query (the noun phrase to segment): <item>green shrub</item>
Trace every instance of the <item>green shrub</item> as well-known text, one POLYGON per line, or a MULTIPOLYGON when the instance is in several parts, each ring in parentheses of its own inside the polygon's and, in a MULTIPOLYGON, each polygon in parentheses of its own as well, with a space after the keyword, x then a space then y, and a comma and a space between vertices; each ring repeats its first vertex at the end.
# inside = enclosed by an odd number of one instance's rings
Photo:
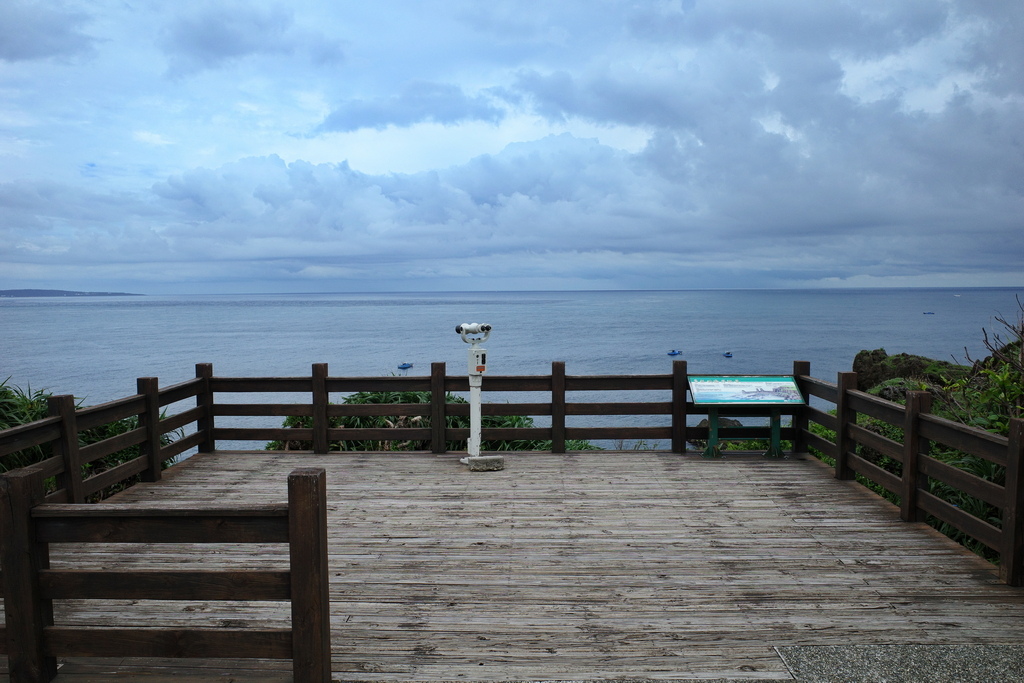
MULTIPOLYGON (((0 429, 6 429, 40 420, 48 416, 47 402, 52 394, 44 390, 31 391, 10 386, 7 379, 0 386, 0 429)), ((138 428, 138 417, 133 416, 79 432, 78 443, 82 447, 111 438, 138 428)), ((12 453, 0 459, 0 472, 26 467, 50 458, 53 454, 51 445, 47 443, 12 453)), ((141 446, 136 445, 116 452, 90 463, 82 465, 82 479, 88 478, 141 456, 141 446)), ((93 502, 103 499, 140 481, 142 475, 135 475, 123 481, 106 488, 90 497, 93 502)), ((180 432, 162 435, 161 444, 166 446, 179 436, 180 432)), ((47 483, 48 490, 53 490, 57 485, 52 477, 47 483)), ((169 460, 161 464, 165 469, 173 462, 169 460)))
POLYGON ((1024 375, 1009 363, 996 361, 985 367, 980 367, 971 376, 948 383, 939 392, 941 412, 951 419, 1004 436, 1008 434, 1010 419, 1024 417, 1024 375))
MULTIPOLYGON (((4 430, 43 419, 47 416, 47 398, 51 395, 43 391, 24 390, 8 385, 9 378, 0 384, 0 430, 4 430)), ((8 455, 0 459, 0 473, 34 464, 50 457, 51 452, 48 444, 41 446, 34 446, 8 455)))
MULTIPOLYGON (((329 428, 373 428, 377 429, 430 428, 430 418, 425 416, 344 416, 329 418, 329 428)), ((347 440, 330 442, 329 449, 340 451, 406 451, 431 450, 430 440, 395 440, 347 440)), ((342 403, 348 405, 387 404, 429 404, 431 400, 430 392, 409 391, 405 392, 360 392, 347 396, 342 403)), ((495 440, 482 442, 481 451, 508 451, 551 450, 551 440, 514 440, 495 440)), ((534 428, 533 419, 527 416, 483 416, 481 422, 483 428, 534 428)), ((284 441, 274 440, 265 445, 267 450, 312 450, 311 441, 289 439, 284 441)), ((289 428, 312 428, 312 418, 308 416, 288 416, 282 426, 289 428)), ((446 415, 445 421, 448 428, 469 428, 469 416, 446 415)), ((566 450, 597 450, 595 446, 586 441, 570 440, 566 442, 566 450)), ((467 441, 448 441, 445 448, 450 451, 466 450, 467 441)), ((467 403, 465 398, 450 393, 445 396, 446 403, 467 403)))

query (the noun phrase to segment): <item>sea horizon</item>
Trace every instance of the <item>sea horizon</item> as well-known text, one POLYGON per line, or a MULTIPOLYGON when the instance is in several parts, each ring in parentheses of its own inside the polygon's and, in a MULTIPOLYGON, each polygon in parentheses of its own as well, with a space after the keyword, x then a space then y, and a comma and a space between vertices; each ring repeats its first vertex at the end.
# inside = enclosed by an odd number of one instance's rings
MULTIPOLYGON (((796 292, 914 290, 930 291, 993 290, 1024 290, 1024 283, 1017 285, 972 285, 968 286, 926 285, 828 286, 798 287, 727 287, 673 288, 597 288, 575 289, 481 289, 383 290, 327 290, 208 292, 197 293, 181 292, 159 292, 113 291, 82 289, 71 290, 42 287, 23 287, 0 289, 0 298, 5 292, 22 291, 47 291, 110 296, 195 296, 199 297, 214 296, 310 296, 368 294, 410 294, 423 295, 446 294, 497 293, 513 294, 520 293, 654 292, 796 292)), ((17 298, 48 298, 44 295, 17 298)))
POLYGON ((837 372, 849 370, 857 351, 883 348, 891 354, 904 352, 944 360, 983 356, 982 329, 995 330, 995 316, 1015 315, 1024 287, 811 288, 807 289, 551 290, 401 292, 283 292, 167 294, 127 297, 4 298, 0 303, 3 334, 0 377, 13 385, 76 394, 92 404, 133 394, 135 377, 158 376, 163 386, 190 378, 196 363, 213 362, 216 374, 234 376, 301 376, 316 362, 327 362, 332 376, 382 376, 395 373, 401 363, 412 363, 411 375, 427 373, 431 362, 446 362, 452 375, 464 369, 466 347, 453 329, 463 322, 486 322, 495 326, 489 342, 489 373, 496 375, 547 374, 553 361, 566 361, 568 374, 657 374, 670 371, 670 350, 679 350, 694 374, 785 374, 796 360, 811 362, 812 375, 833 382, 837 372))

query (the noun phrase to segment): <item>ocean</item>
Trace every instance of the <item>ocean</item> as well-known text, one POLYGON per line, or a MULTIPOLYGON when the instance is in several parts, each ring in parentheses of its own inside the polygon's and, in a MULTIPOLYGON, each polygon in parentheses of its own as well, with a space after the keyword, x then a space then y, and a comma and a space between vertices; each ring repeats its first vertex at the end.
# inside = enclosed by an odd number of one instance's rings
POLYGON ((19 387, 74 394, 89 406, 135 393, 135 377, 156 376, 164 386, 194 377, 194 363, 211 362, 218 376, 308 376, 312 362, 327 362, 332 376, 427 375, 433 361, 447 362, 449 375, 465 372, 466 346, 454 329, 461 322, 489 322, 494 328, 487 343, 489 375, 548 374, 552 361, 565 361, 568 374, 667 374, 673 359, 667 352, 677 348, 692 374, 789 374, 794 360, 810 361, 813 376, 834 381, 837 372, 848 371, 858 350, 884 348, 890 353, 908 352, 946 360, 985 356, 981 330, 1002 331, 994 316, 1018 317, 1017 295, 1024 297, 1024 288, 972 289, 744 290, 227 295, 0 299, 0 379, 19 387), (414 364, 407 372, 397 369, 400 363, 414 364))

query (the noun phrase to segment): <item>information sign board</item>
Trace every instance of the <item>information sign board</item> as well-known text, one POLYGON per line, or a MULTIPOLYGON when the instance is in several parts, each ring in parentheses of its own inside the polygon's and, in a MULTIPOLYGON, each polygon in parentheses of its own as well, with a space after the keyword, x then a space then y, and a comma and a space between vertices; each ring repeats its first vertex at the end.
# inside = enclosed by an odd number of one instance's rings
POLYGON ((803 404, 804 400, 793 377, 783 376, 688 376, 690 391, 695 404, 735 405, 744 404, 803 404))

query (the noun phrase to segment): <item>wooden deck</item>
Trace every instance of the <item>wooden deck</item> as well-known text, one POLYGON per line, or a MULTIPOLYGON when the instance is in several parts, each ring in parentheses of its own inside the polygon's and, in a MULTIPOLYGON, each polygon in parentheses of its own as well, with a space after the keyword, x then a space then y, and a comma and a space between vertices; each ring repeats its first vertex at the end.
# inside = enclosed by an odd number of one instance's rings
MULTIPOLYGON (((311 465, 327 468, 330 536, 333 674, 335 680, 462 681, 724 678, 766 680, 794 679, 778 647, 912 644, 1015 645, 1024 641, 1024 591, 999 584, 996 569, 925 526, 900 522, 897 509, 854 483, 834 481, 830 471, 812 458, 773 461, 741 456, 712 462, 695 456, 640 452, 507 455, 503 472, 469 473, 456 456, 368 454, 300 455, 262 452, 203 454, 169 470, 162 482, 140 485, 120 495, 118 502, 161 500, 185 503, 283 502, 289 470, 311 465)), ((231 605, 217 616, 203 603, 120 604, 79 602, 58 605, 56 620, 130 626, 151 610, 165 613, 165 622, 213 618, 212 624, 284 624, 288 607, 274 603, 231 605)), ((152 681, 192 676, 224 680, 289 680, 288 663, 77 661, 66 662, 57 681, 103 680, 103 672, 137 673, 152 681)), ((154 547, 89 556, 87 563, 112 568, 122 564, 198 562, 200 568, 254 549, 154 547)), ((247 563, 262 566, 285 561, 282 548, 266 547, 247 563)))

